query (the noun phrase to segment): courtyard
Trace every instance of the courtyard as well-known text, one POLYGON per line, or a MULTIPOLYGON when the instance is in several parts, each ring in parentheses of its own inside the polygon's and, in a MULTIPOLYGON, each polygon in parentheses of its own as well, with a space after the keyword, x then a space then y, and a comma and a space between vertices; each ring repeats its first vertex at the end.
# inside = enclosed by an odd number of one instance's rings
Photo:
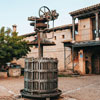
MULTIPOLYGON (((88 75, 90 76, 86 76, 70 77, 59 77, 59 89, 63 90, 62 91, 62 94, 59 100, 100 100, 100 75, 88 75)), ((5 79, 0 79, 0 100, 24 100, 24 99, 20 97, 20 90, 24 88, 24 77, 23 76, 14 78, 10 77, 5 79)))

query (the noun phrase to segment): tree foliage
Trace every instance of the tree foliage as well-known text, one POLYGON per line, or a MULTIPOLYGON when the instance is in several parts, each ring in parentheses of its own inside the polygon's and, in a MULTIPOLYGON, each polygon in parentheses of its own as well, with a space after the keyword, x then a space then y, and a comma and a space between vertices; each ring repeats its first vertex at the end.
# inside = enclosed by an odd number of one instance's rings
POLYGON ((26 56, 27 54, 30 50, 30 48, 28 44, 27 46, 27 41, 24 40, 23 37, 17 35, 19 34, 16 32, 11 32, 13 31, 9 28, 8 27, 5 31, 5 27, 2 27, 0 30, 0 66, 4 65, 9 62, 13 60, 14 58, 17 59, 21 58, 22 56, 26 56))

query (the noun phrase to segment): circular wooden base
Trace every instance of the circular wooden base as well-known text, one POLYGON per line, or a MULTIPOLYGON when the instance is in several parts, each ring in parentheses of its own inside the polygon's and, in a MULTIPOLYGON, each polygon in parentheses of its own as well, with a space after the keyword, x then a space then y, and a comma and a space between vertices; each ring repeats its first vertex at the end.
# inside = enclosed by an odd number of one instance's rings
POLYGON ((50 98, 56 98, 60 96, 62 92, 61 90, 58 90, 52 93, 42 94, 36 94, 30 95, 32 94, 25 92, 27 91, 22 90, 20 91, 23 98, 33 99, 37 99, 50 98))

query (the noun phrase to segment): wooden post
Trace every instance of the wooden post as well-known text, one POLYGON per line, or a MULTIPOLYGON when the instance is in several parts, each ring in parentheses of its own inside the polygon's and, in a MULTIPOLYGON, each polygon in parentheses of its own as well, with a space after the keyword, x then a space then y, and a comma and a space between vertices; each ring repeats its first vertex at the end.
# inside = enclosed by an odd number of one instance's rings
POLYGON ((99 40, 99 19, 98 12, 95 13, 96 17, 96 40, 99 40))
POLYGON ((39 31, 38 36, 38 56, 39 58, 43 57, 43 45, 41 43, 41 36, 40 35, 41 33, 39 31))
POLYGON ((64 70, 66 70, 66 49, 64 44, 64 70))
POLYGON ((75 41, 75 19, 76 18, 72 17, 72 39, 74 43, 75 41))
POLYGON ((73 73, 74 71, 74 47, 72 45, 72 63, 73 73))

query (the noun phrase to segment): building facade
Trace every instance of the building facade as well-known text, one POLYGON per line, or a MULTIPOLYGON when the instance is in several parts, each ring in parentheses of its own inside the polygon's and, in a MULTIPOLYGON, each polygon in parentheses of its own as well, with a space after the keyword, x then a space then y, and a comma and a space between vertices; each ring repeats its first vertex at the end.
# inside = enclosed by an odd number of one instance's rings
MULTIPOLYGON (((77 71, 78 73, 85 74, 100 74, 100 24, 99 26, 100 22, 100 4, 96 4, 98 5, 95 5, 81 9, 78 10, 70 13, 70 14, 72 17, 72 24, 73 28, 72 33, 72 41, 70 42, 64 41, 64 46, 66 47, 70 47, 72 52, 72 64, 73 62, 72 67, 74 72, 77 71), (79 33, 75 34, 76 29, 75 31, 75 21, 76 17, 78 20, 78 32, 79 33)), ((65 66, 68 67, 68 66, 69 65, 65 66)))
MULTIPOLYGON (((64 53, 65 51, 64 47, 63 42, 64 41, 67 39, 68 41, 72 39, 72 25, 65 25, 63 26, 56 27, 53 29, 49 29, 49 32, 45 34, 47 34, 47 38, 52 41, 56 43, 55 44, 54 46, 45 46, 43 47, 44 51, 43 53, 44 55, 42 56, 47 57, 54 58, 58 58, 59 64, 58 62, 58 67, 59 71, 63 71, 66 70, 65 67, 65 57, 64 53)), ((31 53, 30 51, 27 55, 27 57, 34 57, 34 58, 38 57, 38 50, 37 46, 32 46, 31 49, 31 53)), ((26 34, 22 36, 26 37, 24 39, 30 42, 34 41, 36 39, 36 35, 35 37, 34 33, 29 33, 31 34, 26 34)), ((24 63, 25 58, 22 58, 18 60, 17 59, 17 63, 15 59, 14 63, 15 61, 18 65, 19 63, 24 69, 25 64, 24 63)), ((66 47, 66 53, 67 51, 66 56, 66 57, 70 55, 71 55, 71 49, 68 47, 66 47)), ((76 26, 77 28, 77 23, 76 26)))
MULTIPOLYGON (((100 4, 98 4, 89 7, 77 10, 70 13, 70 14, 72 18, 72 23, 71 25, 67 25, 56 27, 53 29, 49 29, 49 32, 45 34, 47 34, 47 38, 55 42, 56 45, 52 46, 44 47, 44 57, 49 57, 58 58, 59 63, 58 64, 59 71, 66 71, 70 70, 70 71, 79 73, 80 74, 100 74, 100 24, 99 26, 100 20, 100 4), (75 20, 78 19, 78 24, 75 23, 75 20)), ((38 55, 38 51, 36 46, 34 46, 31 48, 31 52, 26 56, 29 57, 35 57, 35 59, 38 55)), ((25 34, 25 40, 34 41, 36 38, 33 32, 29 34, 25 34)), ((24 58, 22 58, 18 60, 17 63, 22 65, 23 68, 24 66, 24 58)))

